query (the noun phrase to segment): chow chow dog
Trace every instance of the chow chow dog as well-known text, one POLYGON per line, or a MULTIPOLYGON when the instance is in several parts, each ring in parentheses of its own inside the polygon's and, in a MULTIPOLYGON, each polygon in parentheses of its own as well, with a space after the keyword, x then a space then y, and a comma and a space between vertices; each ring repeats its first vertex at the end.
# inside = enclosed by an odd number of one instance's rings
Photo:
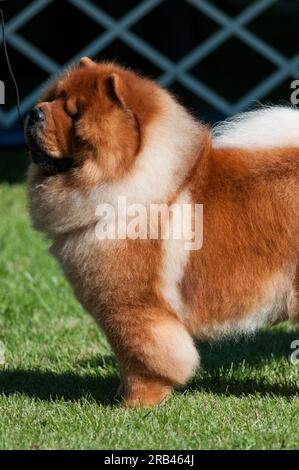
MULTIPOLYGON (((113 63, 96 63, 88 58, 82 58, 79 64, 59 78, 30 112, 27 118, 25 132, 32 160, 29 171, 29 201, 34 227, 48 235, 53 243, 50 251, 59 261, 77 299, 94 318, 106 335, 119 363, 122 395, 127 406, 159 404, 176 386, 186 384, 201 363, 192 339, 216 339, 223 336, 252 332, 265 323, 275 323, 298 316, 299 270, 298 266, 299 232, 299 112, 291 108, 269 107, 239 115, 211 129, 191 115, 172 95, 152 81, 113 63), (99 237, 96 230, 103 216, 97 209, 102 204, 115 208, 121 195, 130 204, 139 204, 146 208, 153 204, 166 204, 168 211, 162 213, 156 237, 99 237), (200 205, 202 209, 202 242, 199 249, 185 249, 186 238, 163 237, 161 225, 166 214, 170 214, 173 207, 200 205)), ((112 219, 105 217, 106 225, 112 224, 112 219)), ((117 224, 121 223, 122 214, 117 215, 117 224)))

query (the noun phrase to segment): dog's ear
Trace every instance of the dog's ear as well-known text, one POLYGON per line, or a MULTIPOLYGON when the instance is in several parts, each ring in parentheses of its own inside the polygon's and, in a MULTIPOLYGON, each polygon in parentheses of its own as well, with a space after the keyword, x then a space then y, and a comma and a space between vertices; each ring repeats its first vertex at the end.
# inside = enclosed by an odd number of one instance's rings
POLYGON ((119 74, 115 73, 111 73, 107 79, 106 82, 106 90, 107 94, 110 99, 121 107, 125 109, 126 109, 125 91, 125 87, 122 79, 119 74))
POLYGON ((78 113, 78 100, 77 96, 73 96, 69 98, 66 103, 66 107, 67 113, 71 116, 76 116, 78 113))
POLYGON ((94 63, 89 57, 82 57, 80 60, 79 64, 81 68, 87 67, 91 67, 95 65, 95 61, 94 63))

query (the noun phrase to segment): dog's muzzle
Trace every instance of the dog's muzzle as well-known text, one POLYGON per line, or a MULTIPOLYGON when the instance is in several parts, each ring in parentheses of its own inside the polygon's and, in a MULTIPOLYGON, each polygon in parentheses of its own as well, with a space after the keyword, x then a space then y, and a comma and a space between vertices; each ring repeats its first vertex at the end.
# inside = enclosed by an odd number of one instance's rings
POLYGON ((36 107, 30 111, 27 117, 25 125, 25 137, 26 141, 32 161, 43 171, 49 176, 50 176, 65 172, 69 170, 73 167, 73 159, 69 157, 56 158, 49 155, 47 153, 41 144, 39 135, 41 130, 45 123, 45 114, 40 108, 36 107))

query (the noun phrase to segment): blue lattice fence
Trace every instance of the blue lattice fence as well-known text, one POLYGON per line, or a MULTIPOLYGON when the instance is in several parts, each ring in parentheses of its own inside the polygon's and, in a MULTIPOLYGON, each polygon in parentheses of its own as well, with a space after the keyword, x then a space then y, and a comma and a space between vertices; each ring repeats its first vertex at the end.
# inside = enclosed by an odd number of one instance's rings
MULTIPOLYGON (((261 100, 277 87, 287 78, 299 78, 299 53, 292 57, 287 57, 267 42, 248 29, 248 24, 276 3, 276 0, 259 0, 253 1, 236 16, 231 17, 212 1, 204 0, 183 0, 218 25, 218 29, 207 38, 198 44, 177 61, 172 60, 151 44, 132 30, 137 23, 148 15, 166 0, 143 0, 128 11, 120 18, 116 19, 108 14, 101 6, 101 1, 96 4, 88 0, 66 0, 82 14, 90 18, 99 25, 100 34, 87 45, 67 60, 63 67, 67 67, 83 55, 95 56, 103 51, 117 38, 163 72, 157 79, 163 86, 169 86, 175 82, 191 92, 223 115, 227 116, 245 109, 254 101, 261 100), (192 69, 212 54, 224 43, 233 37, 258 53, 274 66, 274 70, 233 103, 202 81, 192 73, 192 69)), ((8 22, 6 27, 8 45, 35 64, 47 74, 48 78, 45 82, 33 88, 26 96, 22 96, 21 105, 21 111, 24 116, 36 101, 45 85, 61 72, 62 67, 55 59, 39 48, 37 40, 34 44, 20 34, 20 29, 34 18, 42 13, 54 0, 35 0, 15 14, 8 22)), ((18 118, 17 110, 14 106, 7 110, 0 107, 0 128, 8 130, 16 125, 18 118)))

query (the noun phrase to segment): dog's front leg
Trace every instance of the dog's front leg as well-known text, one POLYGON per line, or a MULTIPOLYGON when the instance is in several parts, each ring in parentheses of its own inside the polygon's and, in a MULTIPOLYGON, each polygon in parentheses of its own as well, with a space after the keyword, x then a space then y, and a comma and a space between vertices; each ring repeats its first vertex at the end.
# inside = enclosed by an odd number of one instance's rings
POLYGON ((165 397, 171 393, 173 386, 185 384, 191 377, 198 365, 199 358, 191 337, 184 326, 175 316, 161 308, 133 308, 128 309, 122 309, 111 319, 105 329, 109 340, 117 356, 120 365, 122 380, 121 390, 126 406, 146 406, 160 403, 165 397))

